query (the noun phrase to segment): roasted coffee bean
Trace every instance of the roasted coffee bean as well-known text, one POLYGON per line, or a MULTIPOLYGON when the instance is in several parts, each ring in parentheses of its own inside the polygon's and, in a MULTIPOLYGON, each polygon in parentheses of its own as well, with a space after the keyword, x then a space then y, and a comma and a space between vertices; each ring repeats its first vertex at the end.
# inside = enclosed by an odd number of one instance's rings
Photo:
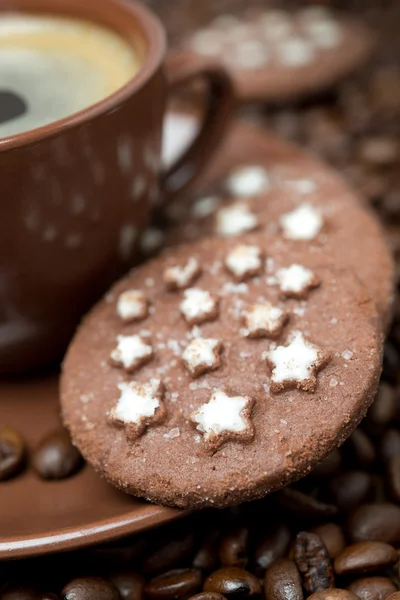
POLYGON ((397 553, 394 547, 386 543, 374 541, 368 542, 360 542, 349 546, 334 560, 334 569, 337 574, 342 575, 359 575, 369 573, 381 572, 397 563, 398 559, 397 553))
POLYGON ((244 526, 241 526, 233 529, 222 537, 219 548, 219 555, 220 561, 223 566, 227 566, 246 567, 248 560, 247 549, 249 533, 248 528, 244 526))
POLYGON ((303 600, 302 584, 299 572, 293 561, 288 559, 279 559, 270 566, 265 575, 264 584, 264 593, 266 600, 303 600))
POLYGON ((391 498, 398 503, 400 503, 400 454, 392 457, 387 463, 387 471, 386 475, 387 485, 389 492, 391 498))
POLYGON ((261 593, 261 586, 258 578, 248 571, 237 567, 224 567, 210 574, 204 583, 203 590, 207 592, 214 592, 224 595, 227 599, 231 598, 237 600, 245 600, 258 597, 261 593))
POLYGON ((21 436, 13 429, 4 425, 0 425, 0 481, 7 479, 17 474, 21 469, 23 467, 25 454, 25 443, 21 436))
POLYGON ((0 592, 0 600, 38 600, 39 595, 37 591, 32 588, 26 587, 14 587, 10 588, 6 588, 4 591, 0 592))
POLYGON ((225 600, 225 598, 222 594, 210 592, 201 592, 193 596, 191 596, 189 600, 225 600))
POLYGON ((381 382, 379 386, 378 392, 376 397, 367 414, 366 424, 370 426, 372 431, 378 432, 389 423, 395 414, 396 402, 396 397, 395 388, 387 383, 381 382))
POLYGON ((358 427, 353 433, 344 446, 345 450, 350 452, 350 456, 358 467, 369 469, 373 465, 376 459, 376 454, 374 446, 368 436, 358 427))
POLYGON ((97 577, 82 577, 73 580, 66 585, 62 591, 63 600, 120 600, 119 593, 113 584, 104 579, 97 577))
POLYGON ((220 533, 217 529, 211 530, 207 530, 193 558, 192 566, 205 572, 209 572, 216 568, 219 563, 218 550, 220 533))
POLYGON ((169 571, 154 578, 145 586, 145 596, 151 600, 170 600, 168 599, 184 600, 195 594, 201 589, 202 581, 202 576, 200 570, 187 568, 188 569, 176 569, 169 571))
POLYGON ((397 140, 389 137, 375 136, 377 137, 364 138, 359 144, 358 151, 358 155, 361 161, 366 163, 374 167, 380 167, 389 165, 395 162, 399 156, 399 146, 397 140))
POLYGON ((293 558, 302 576, 303 584, 304 589, 310 594, 322 590, 334 587, 334 578, 332 564, 326 548, 321 539, 317 534, 308 532, 301 532, 296 536, 293 548, 293 558))
POLYGON ((340 526, 334 523, 325 523, 327 524, 318 525, 312 528, 310 532, 316 533, 320 537, 324 544, 328 552, 329 556, 333 559, 337 557, 344 549, 346 545, 346 542, 343 530, 340 526))
POLYGON ((315 593, 308 597, 308 600, 359 600, 358 596, 351 592, 350 591, 336 588, 332 588, 327 590, 323 590, 315 593))
POLYGON ((60 429, 53 432, 40 442, 32 456, 32 465, 34 470, 42 479, 51 480, 60 480, 71 476, 77 472, 83 465, 83 459, 76 447, 72 443, 69 435, 65 429, 60 429))
POLYGON ((142 600, 144 596, 144 592, 145 580, 140 574, 132 572, 122 572, 111 575, 109 579, 118 591, 122 600, 142 600))
POLYGON ((332 475, 339 471, 342 463, 342 459, 340 451, 337 449, 332 452, 312 471, 311 475, 314 477, 324 477, 332 475))
POLYGON ((142 563, 142 570, 146 573, 158 573, 169 570, 177 566, 191 555, 193 551, 195 542, 195 536, 193 531, 186 523, 186 527, 179 526, 174 528, 170 526, 166 529, 164 534, 156 539, 156 543, 152 550, 142 563))
POLYGON ((314 497, 294 488, 287 487, 278 492, 279 504, 286 512, 297 517, 310 519, 316 521, 329 518, 337 514, 338 511, 336 506, 322 502, 314 498, 314 497))
POLYGON ((373 489, 373 480, 370 474, 364 471, 351 471, 339 474, 333 477, 328 487, 329 501, 336 506, 343 512, 349 512, 361 503, 364 503, 370 499, 373 489))
POLYGON ((395 584, 388 577, 369 577, 358 579, 350 584, 347 588, 347 590, 352 592, 362 600, 385 600, 388 596, 397 591, 395 584))
POLYGON ((390 503, 378 503, 374 504, 364 504, 357 508, 348 519, 347 526, 348 534, 352 542, 367 541, 380 541, 390 543, 395 543, 400 542, 400 507, 390 503))
POLYGON ((380 447, 380 454, 381 458, 384 462, 388 461, 391 457, 396 455, 400 455, 400 431, 396 429, 388 429, 382 437, 380 447))
POLYGON ((289 546, 291 538, 291 534, 289 528, 283 524, 278 524, 268 531, 265 537, 260 540, 259 541, 254 554, 254 566, 256 573, 261 574, 274 562, 285 555, 289 546))

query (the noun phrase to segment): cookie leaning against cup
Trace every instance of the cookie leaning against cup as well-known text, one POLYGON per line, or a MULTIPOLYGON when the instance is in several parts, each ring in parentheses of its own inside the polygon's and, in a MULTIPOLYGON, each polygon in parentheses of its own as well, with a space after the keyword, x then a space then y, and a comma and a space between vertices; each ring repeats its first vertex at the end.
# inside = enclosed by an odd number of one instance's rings
POLYGON ((62 414, 74 441, 87 460, 112 484, 127 492, 163 504, 184 507, 229 505, 261 496, 300 477, 346 439, 364 415, 375 394, 381 367, 381 338, 376 311, 363 286, 351 272, 335 268, 328 258, 310 253, 308 248, 298 251, 291 243, 252 234, 242 239, 213 239, 181 247, 140 267, 118 283, 84 320, 64 360, 61 388, 62 414))
POLYGON ((274 233, 294 241, 300 250, 311 244, 316 252, 326 252, 333 256, 341 265, 354 268, 376 303, 384 329, 388 328, 392 315, 394 280, 394 264, 381 227, 375 215, 364 206, 357 195, 346 185, 337 173, 303 151, 271 134, 263 135, 256 129, 242 123, 236 123, 216 159, 203 180, 203 187, 191 205, 186 201, 177 201, 171 213, 176 225, 167 233, 166 244, 171 246, 213 235, 224 237, 238 235, 251 231, 274 233))

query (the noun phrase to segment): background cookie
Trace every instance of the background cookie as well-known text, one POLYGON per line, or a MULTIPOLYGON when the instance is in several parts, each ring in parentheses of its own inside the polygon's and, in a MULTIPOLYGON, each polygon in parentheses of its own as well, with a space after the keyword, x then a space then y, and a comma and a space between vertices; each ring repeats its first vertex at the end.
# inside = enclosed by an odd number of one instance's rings
POLYGON ((297 99, 326 89, 359 67, 370 57, 373 46, 373 36, 359 21, 342 18, 323 6, 309 6, 292 11, 268 9, 261 11, 254 9, 241 17, 228 14, 220 14, 206 26, 191 35, 183 45, 202 56, 218 59, 230 70, 236 81, 239 98, 244 101, 259 100, 274 102, 280 102, 297 99))
POLYGON ((330 261, 312 252, 308 245, 299 250, 289 242, 251 234, 244 239, 210 240, 180 248, 139 268, 115 286, 105 299, 86 317, 71 346, 64 363, 61 390, 62 415, 78 447, 89 462, 114 485, 126 491, 160 503, 184 507, 197 506, 225 506, 261 496, 305 474, 332 449, 343 442, 364 415, 376 391, 381 362, 381 341, 375 308, 357 279, 347 271, 333 269, 330 261))
POLYGON ((353 267, 375 301, 385 327, 390 323, 393 295, 393 261, 377 219, 352 191, 348 188, 336 173, 293 146, 269 134, 265 137, 248 125, 237 124, 224 144, 216 160, 203 181, 203 190, 190 202, 186 197, 171 207, 168 214, 176 225, 167 234, 166 245, 174 245, 212 235, 239 235, 249 231, 264 231, 286 237, 296 238, 299 249, 311 243, 316 252, 323 251, 330 254, 343 265, 353 267))

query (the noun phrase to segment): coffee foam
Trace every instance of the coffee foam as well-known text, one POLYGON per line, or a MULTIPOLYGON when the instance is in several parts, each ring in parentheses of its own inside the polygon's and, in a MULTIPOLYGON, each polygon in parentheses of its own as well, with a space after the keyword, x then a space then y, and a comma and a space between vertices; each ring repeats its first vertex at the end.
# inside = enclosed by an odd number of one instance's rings
POLYGON ((8 13, 0 16, 0 92, 10 92, 23 99, 27 107, 26 113, 0 123, 0 138, 42 126, 70 115, 95 103, 108 96, 125 85, 140 69, 140 59, 127 41, 111 30, 93 22, 67 18, 29 14, 20 15, 8 13))

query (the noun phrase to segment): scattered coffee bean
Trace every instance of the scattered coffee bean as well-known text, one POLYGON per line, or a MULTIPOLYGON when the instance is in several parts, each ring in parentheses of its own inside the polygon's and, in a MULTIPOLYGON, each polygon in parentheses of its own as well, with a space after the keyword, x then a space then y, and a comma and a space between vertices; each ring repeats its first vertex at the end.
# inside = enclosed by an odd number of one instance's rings
POLYGON ((193 558, 192 565, 195 568, 199 569, 204 572, 209 572, 217 568, 219 559, 218 552, 220 533, 216 526, 214 529, 207 529, 199 545, 198 549, 193 558))
POLYGON ((387 383, 381 381, 379 388, 378 393, 374 401, 367 414, 366 425, 371 427, 371 431, 377 433, 391 421, 395 413, 396 405, 396 399, 395 388, 387 383))
POLYGON ((373 481, 371 475, 364 471, 351 471, 339 474, 333 477, 328 488, 329 500, 343 512, 347 512, 353 509, 361 503, 364 503, 370 499, 373 489, 373 481))
POLYGON ((376 452, 373 444, 365 432, 364 433, 359 427, 351 436, 344 446, 345 450, 349 452, 352 459, 359 467, 367 469, 374 465, 376 458, 376 452))
POLYGON ((327 456, 312 472, 312 477, 324 477, 332 475, 339 471, 342 463, 342 458, 340 450, 336 449, 327 456))
POLYGON ((65 429, 60 429, 53 432, 40 442, 32 456, 32 466, 36 473, 42 478, 48 480, 60 480, 71 476, 77 472, 83 465, 83 459, 76 447, 72 443, 68 433, 65 429))
POLYGON ((349 546, 334 560, 334 569, 337 574, 342 575, 360 575, 360 574, 381 572, 397 563, 398 559, 397 553, 394 547, 386 543, 374 541, 368 542, 360 542, 349 546))
POLYGON ((82 577, 73 580, 66 585, 62 591, 63 600, 120 600, 119 594, 115 586, 105 579, 98 577, 82 577))
POLYGON ((317 534, 308 532, 300 532, 295 539, 293 550, 293 554, 294 560, 301 574, 304 588, 309 594, 322 590, 334 587, 334 578, 331 560, 326 548, 321 539, 317 534))
POLYGON ((396 429, 388 429, 383 436, 381 440, 380 450, 380 454, 381 458, 384 462, 388 461, 391 457, 400 454, 400 431, 396 429))
POLYGON ((0 425, 0 481, 7 479, 17 474, 23 468, 25 453, 25 443, 21 436, 13 429, 4 425, 0 425))
POLYGON ((266 600, 303 600, 302 584, 299 572, 294 562, 288 559, 280 559, 275 562, 267 569, 264 581, 264 593, 266 600))
POLYGON ((248 571, 237 567, 224 567, 210 574, 204 583, 203 590, 207 592, 214 592, 224 595, 227 599, 246 600, 250 598, 256 598, 261 595, 261 586, 258 578, 248 571))
POLYGON ((187 527, 182 527, 180 523, 179 525, 172 529, 169 525, 165 530, 164 535, 160 535, 156 540, 153 549, 143 561, 141 567, 144 572, 149 574, 158 573, 172 569, 187 558, 193 552, 195 541, 194 531, 187 527))
POLYGON ((289 528, 283 524, 277 524, 267 532, 266 536, 259 541, 254 554, 254 564, 256 572, 262 575, 268 567, 272 565, 274 561, 285 556, 291 540, 291 534, 289 528))
POLYGON ((171 599, 180 600, 185 600, 196 593, 201 589, 202 581, 202 576, 200 570, 187 568, 188 569, 175 569, 162 574, 152 579, 145 587, 145 596, 151 600, 167 600, 171 599))
POLYGON ((13 587, 3 590, 5 591, 0 591, 0 600, 38 600, 39 595, 37 591, 32 588, 24 587, 13 587))
POLYGON ((387 472, 386 474, 388 490, 392 499, 400 504, 400 453, 390 458, 387 463, 387 472))
POLYGON ((358 596, 351 592, 350 591, 336 588, 331 588, 331 589, 319 591, 309 596, 308 600, 359 600, 358 596))
POLYGON ((248 528, 244 526, 236 528, 225 534, 221 540, 219 550, 219 555, 220 561, 223 566, 228 566, 245 567, 248 561, 247 548, 249 533, 248 528))
POLYGON ((368 577, 364 578, 358 579, 350 584, 346 589, 352 592, 362 600, 385 600, 388 596, 397 591, 395 584, 388 577, 368 577))
POLYGON ((333 505, 324 503, 314 498, 313 496, 306 494, 299 490, 288 487, 278 492, 279 502, 280 506, 288 513, 295 516, 310 519, 316 521, 323 519, 329 518, 337 514, 337 507, 333 505))
POLYGON ((352 542, 367 541, 380 541, 390 543, 395 543, 400 542, 400 507, 390 503, 377 503, 375 504, 366 504, 362 505, 355 510, 348 520, 347 525, 348 534, 352 542))
POLYGON ((318 525, 312 528, 310 532, 316 533, 320 537, 324 544, 328 552, 329 556, 333 559, 337 557, 344 549, 346 546, 346 542, 343 530, 340 526, 334 523, 325 523, 327 524, 318 525))
POLYGON ((201 592, 191 597, 190 600, 225 600, 225 598, 222 594, 210 592, 201 592))
POLYGON ((140 574, 132 572, 123 572, 121 573, 113 574, 110 578, 111 583, 113 584, 118 591, 122 600, 143 600, 144 596, 144 592, 145 580, 140 574))

